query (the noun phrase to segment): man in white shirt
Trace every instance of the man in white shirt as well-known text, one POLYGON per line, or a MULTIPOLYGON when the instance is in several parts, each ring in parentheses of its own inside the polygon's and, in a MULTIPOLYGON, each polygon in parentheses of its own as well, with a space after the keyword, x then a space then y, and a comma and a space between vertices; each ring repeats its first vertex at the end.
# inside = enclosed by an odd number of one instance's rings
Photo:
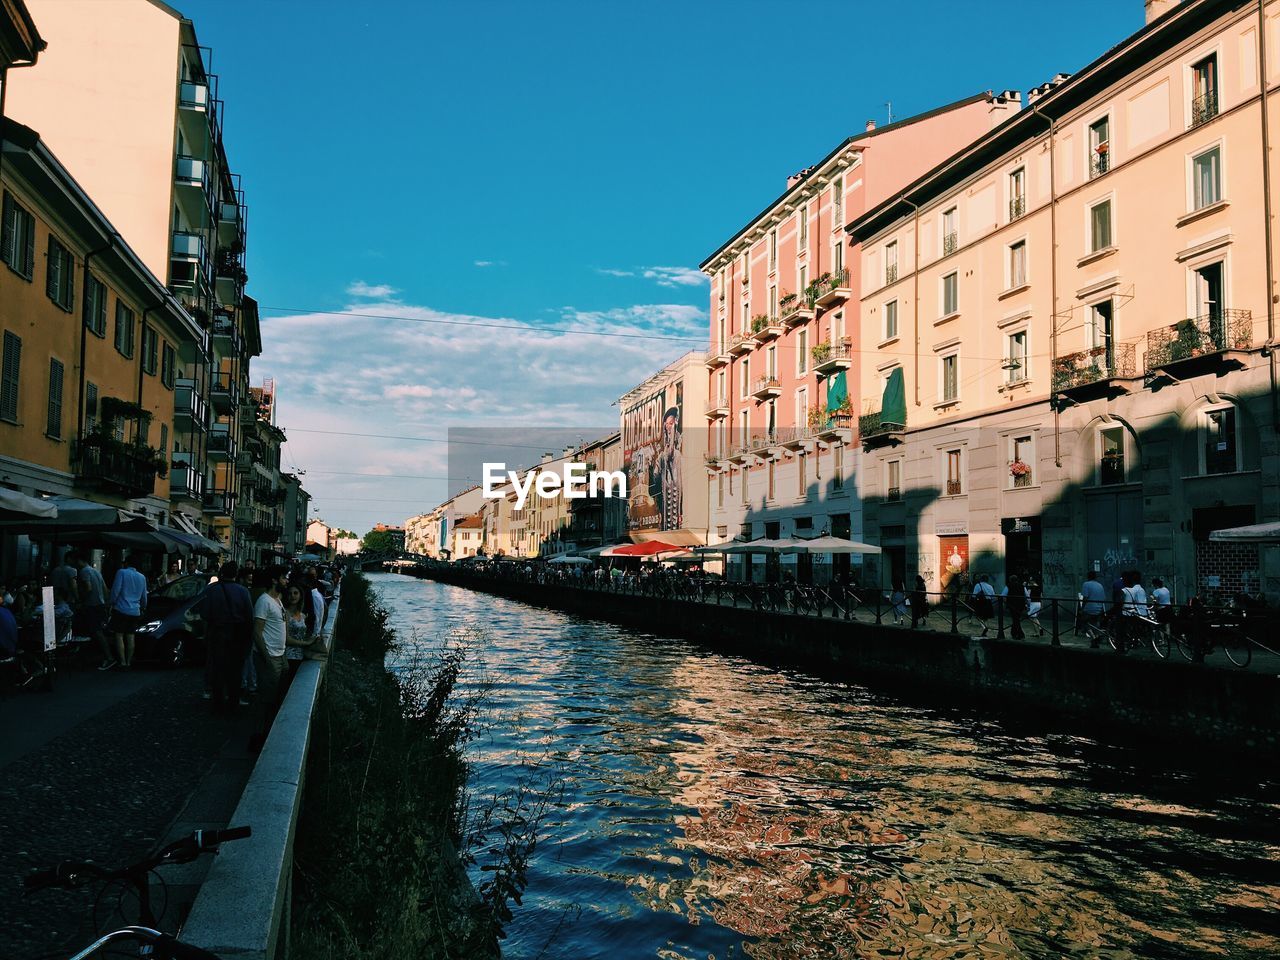
POLYGON ((1107 594, 1097 571, 1091 571, 1082 586, 1080 595, 1081 603, 1080 617, 1082 627, 1089 636, 1091 648, 1098 648, 1100 644, 1099 624, 1106 609, 1107 594))
POLYGON ((287 572, 280 566, 258 572, 258 580, 264 591, 254 605, 254 656, 257 673, 257 703, 261 712, 259 729, 250 742, 251 749, 258 749, 265 740, 279 706, 281 697, 281 682, 286 664, 285 652, 287 639, 285 618, 281 597, 287 586, 287 572))
POLYGON ((1158 622, 1167 623, 1171 618, 1171 594, 1161 578, 1154 578, 1153 583, 1153 590, 1151 595, 1152 605, 1152 615, 1158 622))
POLYGON ((131 667, 134 651, 135 633, 140 624, 148 602, 146 577, 135 568, 134 560, 131 555, 125 558, 113 581, 109 602, 111 609, 111 629, 115 636, 119 664, 125 668, 131 667))
POLYGON ((1128 595, 1128 601, 1132 606, 1132 616, 1143 617, 1148 617, 1147 595, 1143 586, 1140 573, 1135 571, 1131 574, 1130 583, 1127 591, 1128 595))
POLYGON ((313 622, 312 637, 322 635, 326 616, 326 605, 324 597, 318 585, 318 581, 314 572, 309 570, 304 580, 304 584, 307 589, 309 601, 312 607, 313 615, 313 622))

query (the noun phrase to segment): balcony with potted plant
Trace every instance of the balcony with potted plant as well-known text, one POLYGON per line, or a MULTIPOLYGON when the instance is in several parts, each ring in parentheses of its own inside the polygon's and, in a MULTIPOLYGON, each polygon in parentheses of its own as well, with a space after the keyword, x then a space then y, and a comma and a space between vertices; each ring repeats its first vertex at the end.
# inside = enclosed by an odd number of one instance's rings
POLYGON ((780 337, 785 329, 776 317, 771 317, 763 315, 759 315, 752 319, 751 329, 753 338, 759 346, 780 337))
POLYGON ((1076 352, 1056 358, 1053 365, 1053 389, 1055 393, 1077 402, 1095 397, 1129 392, 1129 382, 1136 377, 1135 358, 1135 343, 1113 343, 1076 352))
POLYGON ((813 319, 815 315, 814 305, 810 292, 806 290, 802 295, 788 293, 779 300, 778 313, 778 320, 786 327, 794 327, 813 319))
POLYGON ((1015 459, 1008 464, 1013 488, 1023 488, 1033 486, 1033 474, 1031 465, 1019 459, 1015 459))
POLYGON ((758 401, 762 402, 767 400, 776 398, 781 395, 782 389, 779 379, 774 375, 767 374, 755 379, 751 392, 751 396, 758 401))
POLYGON ((1244 354, 1252 348, 1253 326, 1251 311, 1239 309, 1222 309, 1200 317, 1185 319, 1175 324, 1148 332, 1145 359, 1146 378, 1151 380, 1161 376, 1177 379, 1229 366, 1244 366, 1244 354))
POLYGON ((845 337, 834 343, 824 341, 816 344, 811 349, 811 356, 815 373, 819 376, 828 376, 851 367, 853 362, 851 338, 845 337))
POLYGON ((847 268, 843 268, 833 273, 825 273, 815 280, 815 303, 818 308, 825 309, 839 305, 849 299, 852 295, 852 290, 849 285, 849 272, 847 268))
POLYGON ((742 356, 750 353, 756 347, 756 342, 750 334, 742 333, 732 334, 727 345, 727 352, 734 356, 742 356))

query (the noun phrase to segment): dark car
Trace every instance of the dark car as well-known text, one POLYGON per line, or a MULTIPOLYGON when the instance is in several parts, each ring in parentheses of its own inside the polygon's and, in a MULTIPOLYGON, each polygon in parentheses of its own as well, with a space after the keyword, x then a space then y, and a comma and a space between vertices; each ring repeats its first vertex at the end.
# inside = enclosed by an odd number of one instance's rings
POLYGON ((149 593, 147 607, 142 624, 135 633, 135 659, 175 666, 190 662, 202 662, 204 656, 203 627, 200 621, 188 621, 186 615, 201 596, 210 579, 208 574, 193 574, 181 577, 149 593))

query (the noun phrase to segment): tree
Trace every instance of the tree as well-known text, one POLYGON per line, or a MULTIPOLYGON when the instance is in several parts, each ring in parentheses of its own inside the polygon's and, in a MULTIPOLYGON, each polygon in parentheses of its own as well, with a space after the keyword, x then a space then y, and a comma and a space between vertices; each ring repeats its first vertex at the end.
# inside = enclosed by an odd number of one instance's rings
POLYGON ((361 545, 363 551, 374 553, 395 553, 399 549, 395 538, 391 532, 386 530, 372 530, 364 535, 361 545))

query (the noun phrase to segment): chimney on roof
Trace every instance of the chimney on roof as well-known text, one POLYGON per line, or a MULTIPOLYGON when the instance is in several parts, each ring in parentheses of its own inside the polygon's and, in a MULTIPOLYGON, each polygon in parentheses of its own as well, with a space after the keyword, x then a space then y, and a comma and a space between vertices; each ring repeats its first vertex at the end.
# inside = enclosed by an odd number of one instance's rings
POLYGON ((1149 24, 1156 19, 1163 15, 1176 5, 1179 0, 1145 0, 1145 22, 1149 24))
POLYGON ((790 175, 787 179, 787 189, 789 190, 801 181, 813 171, 814 167, 808 167, 790 175))
POLYGON ((873 132, 876 128, 876 121, 873 119, 867 120, 865 128, 866 132, 873 132))
POLYGON ((1050 80, 1029 90, 1027 100, 1029 106, 1053 91, 1057 87, 1069 79, 1071 74, 1061 73, 1055 74, 1050 80))

